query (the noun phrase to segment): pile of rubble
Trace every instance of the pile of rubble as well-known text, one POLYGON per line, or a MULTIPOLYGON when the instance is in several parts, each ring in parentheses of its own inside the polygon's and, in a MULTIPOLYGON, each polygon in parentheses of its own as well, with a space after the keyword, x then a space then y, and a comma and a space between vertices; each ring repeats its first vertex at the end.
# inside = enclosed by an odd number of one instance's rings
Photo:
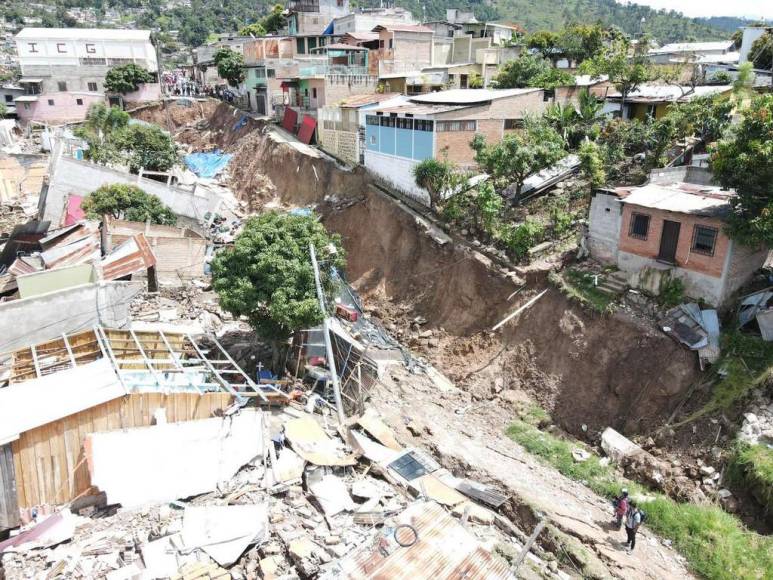
MULTIPOLYGON (((169 497, 168 501, 126 507, 96 503, 76 511, 72 503, 34 521, 8 541, 1 543, 2 569, 7 580, 36 577, 57 578, 179 578, 185 580, 200 578, 387 578, 399 570, 419 573, 432 563, 440 576, 462 568, 470 578, 514 578, 511 561, 496 554, 521 552, 525 535, 496 511, 508 499, 494 488, 452 475, 421 449, 402 447, 386 424, 370 409, 340 425, 334 425, 329 408, 322 406, 322 415, 305 413, 295 402, 279 411, 263 412, 264 452, 210 492, 192 497, 169 497)), ((550 565, 530 553, 522 571, 532 578, 536 569, 544 577, 568 578, 552 561, 550 565)), ((138 474, 136 482, 147 489, 130 491, 133 497, 156 497, 159 491, 148 487, 159 476, 138 474)), ((117 496, 122 483, 110 475, 101 486, 108 502, 117 496)), ((184 478, 195 478, 200 465, 163 488, 185 487, 184 478)), ((93 441, 95 465, 108 456, 93 441)), ((115 441, 136 430, 104 434, 115 441)), ((150 464, 152 458, 132 458, 132 465, 150 464)), ((159 454, 165 444, 159 439, 159 454)))
POLYGON ((754 399, 748 410, 743 416, 744 418, 743 423, 738 435, 741 440, 753 444, 763 444, 773 447, 773 401, 770 396, 766 396, 763 390, 758 390, 755 394, 754 399))

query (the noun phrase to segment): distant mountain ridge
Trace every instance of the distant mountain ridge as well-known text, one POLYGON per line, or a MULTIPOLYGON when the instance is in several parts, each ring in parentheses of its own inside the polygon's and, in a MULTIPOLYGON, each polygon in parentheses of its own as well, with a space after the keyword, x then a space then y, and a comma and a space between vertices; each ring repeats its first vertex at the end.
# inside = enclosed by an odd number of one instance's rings
MULTIPOLYGON (((544 29, 557 30, 570 23, 600 23, 605 26, 617 26, 631 36, 637 36, 644 32, 651 34, 658 42, 717 40, 729 37, 734 29, 751 21, 732 17, 688 18, 674 11, 656 10, 637 4, 624 5, 612 0, 396 0, 396 4, 410 9, 417 19, 443 19, 448 8, 471 9, 480 20, 506 20, 521 24, 530 32, 544 29)), ((135 22, 136 26, 181 31, 181 40, 190 46, 200 42, 210 33, 233 31, 265 14, 278 0, 191 0, 189 7, 178 3, 172 8, 166 8, 162 0, 39 0, 34 4, 19 0, 1 0, 0 15, 12 19, 24 16, 44 16, 44 26, 78 26, 66 14, 67 9, 75 8, 116 9, 139 14, 135 22), (52 7, 43 11, 40 5, 52 7)), ((352 0, 352 7, 378 6, 381 0, 352 0)))

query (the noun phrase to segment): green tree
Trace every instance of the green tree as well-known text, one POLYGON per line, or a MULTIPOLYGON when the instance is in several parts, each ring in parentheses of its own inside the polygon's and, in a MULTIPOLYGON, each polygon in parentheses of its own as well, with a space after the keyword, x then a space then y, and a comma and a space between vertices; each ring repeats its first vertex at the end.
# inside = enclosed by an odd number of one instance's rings
POLYGON ((85 140, 88 146, 85 152, 86 159, 103 164, 119 161, 120 153, 116 148, 113 142, 115 135, 126 129, 130 118, 129 114, 117 107, 109 107, 101 103, 90 105, 84 124, 75 129, 74 133, 79 137, 85 140))
POLYGON ((538 55, 524 54, 518 58, 507 62, 502 66, 495 80, 497 88, 524 88, 529 87, 552 88, 574 84, 574 77, 565 71, 552 67, 548 61, 538 55))
POLYGON ((154 80, 152 75, 144 68, 133 63, 112 67, 105 76, 105 87, 108 91, 118 93, 124 94, 138 90, 140 84, 145 83, 149 83, 154 80))
POLYGON ((272 8, 268 15, 263 18, 261 22, 267 33, 274 33, 279 31, 286 27, 287 23, 284 13, 285 7, 281 4, 275 4, 272 8))
POLYGON ((167 171, 179 161, 175 142, 169 134, 156 125, 131 125, 124 130, 115 135, 111 140, 115 148, 123 153, 128 160, 131 171, 136 173, 141 169, 152 171, 167 171))
POLYGON ((604 165, 599 146, 593 141, 586 140, 581 145, 578 152, 580 160, 580 169, 582 174, 588 181, 591 192, 595 189, 604 185, 606 181, 606 173, 604 169, 604 165))
POLYGON ((251 36, 258 37, 265 36, 267 31, 266 30, 261 22, 254 22, 241 28, 237 33, 241 36, 251 36))
POLYGON ((526 42, 527 47, 535 50, 540 53, 542 57, 553 62, 560 56, 559 51, 559 38, 558 34, 547 30, 540 30, 527 37, 526 42))
POLYGON ((713 174, 723 187, 736 189, 737 195, 731 201, 733 210, 728 219, 728 232, 735 240, 748 245, 764 244, 768 247, 773 247, 773 173, 773 95, 767 94, 754 98, 749 108, 743 111, 742 119, 725 139, 720 140, 712 152, 711 163, 713 174))
POLYGON ((452 195, 461 184, 463 177, 459 174, 455 165, 447 160, 439 160, 431 158, 422 161, 413 167, 413 174, 416 185, 427 191, 430 199, 430 208, 434 211, 438 211, 443 204, 446 197, 452 195))
POLYGON ((519 200, 524 181, 531 174, 555 163, 566 155, 563 139, 555 130, 543 121, 528 119, 523 131, 507 134, 500 142, 487 144, 485 137, 477 133, 472 142, 472 146, 476 153, 475 159, 481 170, 489 174, 498 188, 502 189, 514 184, 516 200, 519 200))
POLYGON ((3 119, 7 114, 7 106, 4 104, 6 103, 0 103, 0 119, 3 119))
POLYGON ((187 45, 191 47, 197 47, 203 45, 206 41, 210 33, 210 29, 204 18, 190 14, 184 18, 180 28, 179 38, 187 45))
POLYGON ((158 197, 147 193, 135 185, 115 183, 102 186, 85 197, 82 203, 82 209, 90 218, 99 219, 106 214, 117 219, 125 219, 131 221, 145 222, 149 220, 154 224, 169 225, 175 225, 177 220, 176 216, 169 207, 165 206, 158 197))
POLYGON ((320 308, 315 290, 314 275, 309 248, 313 244, 320 266, 321 281, 327 304, 333 305, 334 271, 345 268, 345 259, 339 236, 328 234, 316 217, 267 212, 256 217, 249 218, 232 246, 217 254, 212 263, 213 286, 218 294, 221 307, 235 316, 245 316, 258 335, 271 342, 274 351, 273 364, 275 372, 279 372, 284 348, 290 336, 297 330, 311 328, 320 323, 325 315, 320 308))
POLYGON ((583 62, 580 67, 581 73, 590 75, 596 78, 606 74, 610 81, 621 94, 621 103, 620 107, 621 115, 624 109, 626 98, 644 83, 655 77, 653 69, 645 54, 637 53, 629 58, 629 43, 625 41, 615 41, 595 56, 583 62))
POLYGON ((227 47, 224 47, 219 49, 215 55, 214 60, 220 77, 226 80, 230 86, 236 87, 245 79, 244 62, 242 54, 227 47))
POLYGON ((564 29, 560 34, 558 40, 558 45, 562 53, 571 63, 575 65, 593 57, 600 52, 603 46, 604 36, 604 32, 600 25, 574 24, 564 29))

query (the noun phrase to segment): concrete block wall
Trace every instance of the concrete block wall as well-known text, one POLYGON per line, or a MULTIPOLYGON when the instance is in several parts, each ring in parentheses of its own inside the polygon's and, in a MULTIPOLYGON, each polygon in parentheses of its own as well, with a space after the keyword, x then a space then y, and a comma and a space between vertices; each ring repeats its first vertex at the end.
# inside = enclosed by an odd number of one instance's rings
POLYGON ((0 303, 0 318, 3 322, 3 333, 0 339, 0 352, 7 352, 52 339, 64 333, 74 333, 92 328, 97 325, 114 328, 124 328, 129 322, 129 305, 133 297, 142 291, 143 285, 136 282, 115 281, 80 285, 25 299, 21 299, 0 303))
POLYGON ((617 264, 618 242, 620 235, 622 207, 616 196, 598 192, 592 197, 590 211, 588 241, 588 248, 593 258, 604 263, 617 264))
POLYGON ((765 264, 770 251, 763 247, 759 248, 754 248, 746 246, 731 240, 731 245, 727 267, 724 276, 724 286, 722 299, 724 300, 728 298, 749 280, 753 273, 761 268, 765 264))
POLYGON ((359 148, 358 135, 356 132, 325 129, 320 126, 318 130, 321 148, 329 152, 333 155, 353 165, 359 164, 359 148))
POLYGON ((381 181, 423 204, 429 205, 429 196, 426 191, 418 187, 414 181, 413 168, 417 165, 418 161, 384 154, 372 151, 365 151, 365 167, 381 181))

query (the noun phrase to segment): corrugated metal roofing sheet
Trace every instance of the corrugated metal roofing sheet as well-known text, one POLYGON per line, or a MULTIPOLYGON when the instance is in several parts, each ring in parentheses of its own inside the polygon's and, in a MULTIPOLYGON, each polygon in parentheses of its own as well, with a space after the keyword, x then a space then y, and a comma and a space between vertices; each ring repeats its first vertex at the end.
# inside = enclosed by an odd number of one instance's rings
POLYGON ((103 280, 114 280, 141 271, 146 270, 156 264, 156 259, 144 235, 140 233, 126 240, 119 245, 107 256, 101 262, 103 280))
POLYGON ((412 102, 421 103, 444 104, 470 104, 481 103, 498 99, 536 92, 543 89, 537 88, 521 88, 519 89, 453 89, 414 96, 409 98, 412 102))
POLYGON ((735 195, 735 191, 727 191, 715 186, 703 186, 687 183, 659 184, 652 183, 638 188, 618 188, 622 203, 637 205, 643 207, 680 213, 700 215, 710 217, 719 217, 725 215, 730 209, 730 199, 735 195))
MULTIPOLYGON (((497 558, 483 548, 475 538, 439 505, 433 502, 419 502, 410 506, 397 517, 398 524, 411 525, 416 532, 416 542, 404 548, 398 544, 393 533, 378 538, 374 545, 364 546, 340 562, 342 574, 338 577, 360 580, 365 579, 414 580, 418 578, 434 578, 446 580, 502 580, 515 578, 505 560, 497 558)), ((405 545, 414 540, 414 535, 409 528, 399 528, 397 534, 405 545)))

